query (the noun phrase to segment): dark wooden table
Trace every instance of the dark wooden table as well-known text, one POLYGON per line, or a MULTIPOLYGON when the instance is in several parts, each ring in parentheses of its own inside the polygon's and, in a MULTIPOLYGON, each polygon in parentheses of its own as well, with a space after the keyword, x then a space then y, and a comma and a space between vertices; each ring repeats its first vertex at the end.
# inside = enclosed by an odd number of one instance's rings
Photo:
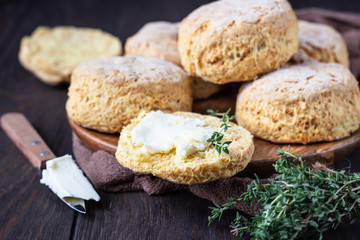
MULTIPOLYGON (((223 217, 222 222, 207 226, 210 202, 196 197, 186 191, 160 196, 149 196, 143 192, 117 193, 99 192, 102 199, 100 203, 89 202, 87 215, 78 214, 66 206, 45 186, 40 184, 38 173, 0 129, 0 239, 236 239, 229 232, 229 224, 235 213, 231 212, 223 217)), ((145 22, 157 20, 179 21, 185 15, 198 6, 208 1, 203 0, 153 1, 87 1, 9 0, 0 2, 0 114, 12 111, 23 112, 55 153, 60 156, 66 153, 72 153, 71 131, 67 122, 64 106, 67 96, 67 85, 52 87, 44 84, 20 66, 17 56, 21 37, 30 34, 38 25, 70 25, 100 28, 117 36, 124 42, 128 36, 133 35, 145 22)), ((360 220, 352 225, 344 224, 338 230, 326 233, 325 239, 360 239, 360 220)), ((324 0, 315 2, 320 7, 360 12, 360 1, 334 1, 324 0)), ((351 164, 351 171, 360 171, 360 150, 356 150, 346 161, 342 161, 335 167, 340 168, 351 164)), ((296 8, 310 6, 314 6, 314 1, 292 1, 296 8)))

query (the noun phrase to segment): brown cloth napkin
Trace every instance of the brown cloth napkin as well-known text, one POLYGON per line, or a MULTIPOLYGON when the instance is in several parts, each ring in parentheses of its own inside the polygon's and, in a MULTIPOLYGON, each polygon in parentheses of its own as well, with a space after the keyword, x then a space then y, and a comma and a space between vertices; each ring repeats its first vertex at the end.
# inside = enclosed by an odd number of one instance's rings
MULTIPOLYGON (((234 197, 238 196, 247 189, 247 185, 253 180, 247 177, 239 177, 235 176, 231 178, 215 181, 210 183, 191 185, 190 186, 177 184, 149 175, 134 172, 120 165, 114 156, 104 151, 93 152, 84 146, 75 133, 73 133, 73 151, 77 162, 81 168, 96 188, 106 191, 116 192, 139 191, 144 191, 150 195, 157 194, 157 195, 172 192, 183 190, 189 190, 194 194, 198 196, 220 204, 227 202, 229 197, 234 197)), ((260 206, 257 202, 251 206, 238 204, 236 208, 250 215, 254 215, 256 211, 260 206)))
MULTIPOLYGON (((233 177, 216 181, 210 183, 193 185, 188 186, 176 184, 153 176, 136 173, 120 165, 117 161, 115 157, 103 151, 92 152, 83 145, 77 136, 73 133, 73 149, 77 162, 96 188, 106 191, 116 192, 137 191, 144 191, 149 194, 161 194, 183 190, 187 190, 200 197, 221 204, 227 202, 230 197, 239 197, 247 188, 247 186, 253 179, 241 173, 233 177)), ((319 9, 305 9, 296 11, 297 15, 301 19, 328 24, 333 26, 342 34, 346 41, 350 53, 351 69, 356 77, 360 77, 360 14, 343 13, 319 9)), ((253 216, 260 206, 257 202, 250 206, 239 204, 235 208, 253 216)), ((266 181, 266 178, 261 181, 266 181)))

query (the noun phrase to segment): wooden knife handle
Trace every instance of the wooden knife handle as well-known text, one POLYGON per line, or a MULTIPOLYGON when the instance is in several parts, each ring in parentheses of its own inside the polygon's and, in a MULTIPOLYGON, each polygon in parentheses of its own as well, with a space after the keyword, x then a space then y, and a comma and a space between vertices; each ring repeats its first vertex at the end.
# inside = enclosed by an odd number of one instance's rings
POLYGON ((35 167, 40 170, 46 168, 45 164, 47 160, 55 158, 54 154, 46 144, 30 123, 22 113, 12 112, 14 113, 7 113, 2 115, 0 120, 1 126, 5 132, 9 137, 23 153, 28 159, 32 164, 35 167))

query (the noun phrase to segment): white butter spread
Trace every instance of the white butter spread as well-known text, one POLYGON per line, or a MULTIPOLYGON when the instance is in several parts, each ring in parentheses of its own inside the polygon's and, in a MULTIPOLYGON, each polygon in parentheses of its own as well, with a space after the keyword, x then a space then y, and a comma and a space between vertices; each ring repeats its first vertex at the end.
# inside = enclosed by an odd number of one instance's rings
POLYGON ((76 164, 71 155, 66 155, 54 159, 46 161, 46 168, 42 172, 42 178, 40 181, 41 183, 46 185, 55 193, 61 198, 67 201, 79 199, 89 200, 92 199, 96 201, 100 201, 100 196, 99 196, 78 166, 76 164))
POLYGON ((166 153, 175 148, 177 156, 183 158, 188 156, 197 151, 205 150, 210 145, 207 141, 211 136, 214 131, 213 129, 205 128, 206 122, 199 119, 186 118, 181 116, 177 116, 170 114, 166 114, 160 111, 148 113, 133 129, 131 132, 131 137, 133 142, 140 145, 143 145, 141 151, 144 153, 166 153))

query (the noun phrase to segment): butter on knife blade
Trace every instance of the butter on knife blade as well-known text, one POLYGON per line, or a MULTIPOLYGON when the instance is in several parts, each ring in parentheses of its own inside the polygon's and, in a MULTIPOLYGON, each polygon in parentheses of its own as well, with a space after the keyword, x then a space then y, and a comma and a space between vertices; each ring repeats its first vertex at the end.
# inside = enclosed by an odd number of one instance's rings
POLYGON ((15 112, 12 113, 5 113, 0 118, 0 124, 4 131, 9 137, 23 153, 31 163, 35 167, 39 170, 45 169, 47 170, 43 170, 43 178, 41 179, 41 183, 48 185, 53 192, 65 203, 70 207, 75 210, 82 213, 86 212, 85 204, 84 200, 93 199, 99 202, 100 198, 90 183, 85 177, 70 155, 56 158, 55 154, 51 150, 23 114, 15 112))
POLYGON ((46 168, 42 172, 42 178, 40 181, 41 183, 46 185, 57 195, 66 203, 72 205, 70 206, 75 207, 79 210, 79 206, 84 206, 84 200, 88 200, 92 199, 96 201, 100 201, 100 197, 94 189, 91 184, 83 174, 83 173, 80 169, 76 164, 71 155, 66 155, 54 159, 46 161, 46 168))

